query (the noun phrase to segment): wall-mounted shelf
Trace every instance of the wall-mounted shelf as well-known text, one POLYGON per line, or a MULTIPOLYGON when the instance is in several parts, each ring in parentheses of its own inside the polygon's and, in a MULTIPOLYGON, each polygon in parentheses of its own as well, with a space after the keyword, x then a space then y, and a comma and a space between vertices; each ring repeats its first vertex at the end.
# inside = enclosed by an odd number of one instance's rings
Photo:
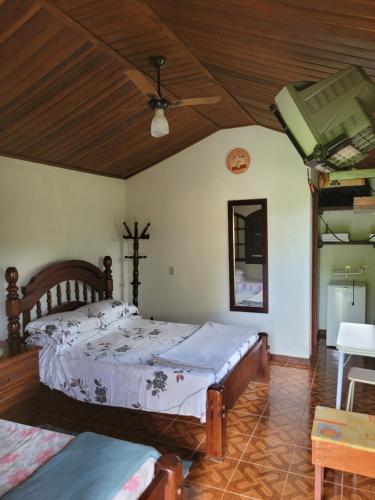
POLYGON ((321 248, 326 245, 370 245, 374 247, 375 249, 375 239, 374 241, 362 240, 352 240, 347 242, 333 241, 325 242, 320 239, 318 241, 318 247, 321 248))

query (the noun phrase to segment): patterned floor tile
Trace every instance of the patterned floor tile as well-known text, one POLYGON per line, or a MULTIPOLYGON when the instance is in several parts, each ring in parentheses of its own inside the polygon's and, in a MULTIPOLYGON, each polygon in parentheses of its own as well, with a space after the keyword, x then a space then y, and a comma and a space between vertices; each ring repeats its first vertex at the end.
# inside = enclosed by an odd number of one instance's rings
POLYGON ((355 489, 343 486, 342 496, 342 500, 373 500, 375 499, 375 495, 371 492, 355 489))
POLYGON ((302 420, 302 426, 307 426, 311 428, 313 423, 315 412, 315 406, 311 406, 307 405, 305 408, 302 420))
MULTIPOLYGON (((314 500, 314 479, 307 476, 298 475, 289 473, 283 493, 282 500, 314 500)), ((323 487, 323 500, 341 500, 342 485, 324 482, 323 487)))
POLYGON ((229 457, 239 459, 241 458, 251 438, 247 435, 237 433, 233 431, 229 431, 227 434, 227 449, 226 456, 229 457))
POLYGON ((375 493, 375 479, 362 476, 361 475, 351 474, 345 472, 343 476, 343 485, 349 487, 369 491, 375 493))
POLYGON ((252 393, 258 397, 264 399, 268 399, 270 392, 270 388, 269 384, 262 384, 255 382, 250 382, 250 383, 246 391, 247 392, 252 393))
POLYGON ((234 405, 233 409, 238 410, 242 410, 255 415, 261 415, 264 409, 267 404, 268 399, 259 398, 254 394, 250 392, 244 392, 240 397, 234 405))
POLYGON ((293 401, 283 400, 276 400, 271 398, 267 404, 262 415, 264 417, 275 418, 284 418, 294 422, 298 425, 302 420, 305 404, 304 400, 297 400, 293 401))
POLYGON ((285 483, 287 475, 286 472, 262 466, 240 461, 236 470, 227 488, 228 492, 236 493, 258 499, 280 499, 285 483))
POLYGON ((187 500, 195 499, 200 500, 221 500, 224 491, 205 485, 197 483, 191 483, 190 481, 186 481, 184 485, 184 499, 187 500))
POLYGON ((252 498, 250 497, 226 491, 222 497, 221 500, 241 500, 252 498))
MULTIPOLYGON (((270 363, 270 384, 251 382, 227 417, 228 436, 228 455, 223 461, 214 461, 204 457, 205 428, 195 418, 139 412, 118 408, 86 404, 72 400, 58 391, 42 388, 35 417, 35 425, 48 424, 74 433, 89 430, 122 439, 154 445, 161 453, 174 453, 194 462, 185 485, 185 495, 187 499, 218 500, 239 500, 247 498, 296 500, 313 498, 313 467, 311 463, 311 446, 310 433, 316 404, 335 405, 338 352, 327 348, 321 343, 318 347, 318 355, 310 367, 290 365, 287 359, 270 363)), ((324 498, 335 500, 342 498, 357 500, 375 498, 375 480, 327 469, 325 473, 324 498)), ((375 389, 364 385, 357 385, 355 396, 355 408, 375 415, 375 389)), ((348 387, 347 374, 350 366, 360 366, 375 369, 375 361, 354 356, 345 368, 343 396, 345 402, 348 387)))
POLYGON ((157 440, 152 442, 152 446, 156 448, 161 454, 166 454, 171 453, 176 455, 183 459, 187 460, 191 460, 194 452, 192 449, 186 448, 169 443, 163 442, 157 440))
POLYGON ((328 482, 339 484, 343 484, 343 473, 340 471, 328 468, 324 468, 324 480, 328 482))
MULTIPOLYGON (((316 405, 335 407, 336 398, 336 394, 335 391, 312 391, 309 395, 307 401, 307 405, 310 406, 318 406, 316 405)), ((345 399, 345 397, 343 397, 343 402, 345 399)))
POLYGON ((144 439, 157 439, 161 436, 163 432, 166 432, 173 422, 172 420, 161 417, 153 417, 151 418, 147 415, 142 415, 136 419, 133 423, 131 427, 124 426, 124 432, 128 436, 134 435, 138 442, 144 439))
POLYGON ((190 470, 188 478, 189 482, 204 484, 219 489, 225 489, 237 465, 238 461, 233 459, 227 458, 222 461, 214 461, 206 457, 201 453, 196 453, 193 458, 194 462, 190 470))
POLYGON ((291 462, 294 446, 283 443, 270 440, 267 440, 253 436, 250 441, 243 455, 242 460, 251 462, 260 465, 271 467, 282 470, 288 471, 290 462, 291 462))
MULTIPOLYGON (((250 439, 251 439, 249 435, 241 434, 231 431, 227 432, 227 447, 225 457, 233 458, 239 460, 240 459, 250 439)), ((200 445, 198 451, 204 452, 206 449, 206 440, 204 439, 200 445)))
POLYGON ((288 444, 294 444, 297 442, 298 434, 298 427, 292 422, 288 419, 284 418, 271 418, 261 417, 254 431, 254 435, 266 439, 282 442, 288 444))
POLYGON ((227 419, 227 428, 228 432, 239 433, 251 436, 259 420, 259 416, 247 413, 242 410, 237 410, 233 408, 228 412, 227 419))
POLYGON ((199 425, 187 423, 182 421, 174 421, 166 430, 159 435, 158 439, 161 441, 169 442, 186 448, 195 449, 199 446, 205 437, 205 428, 199 425))
POLYGON ((314 476, 314 467, 311 462, 311 449, 295 446, 294 448, 292 457, 290 465, 290 472, 292 473, 309 476, 314 476))
POLYGON ((301 400, 304 404, 308 396, 309 390, 305 387, 296 387, 292 390, 288 387, 286 387, 280 384, 271 386, 270 391, 270 399, 274 400, 289 401, 297 403, 301 402, 301 400))
MULTIPOLYGON (((358 395, 355 395, 355 399, 353 407, 353 411, 361 413, 375 414, 375 403, 367 401, 361 400, 360 401, 358 395)), ((346 401, 346 400, 347 399, 343 400, 346 401)))
MULTIPOLYGON (((279 366, 287 366, 287 358, 286 358, 283 360, 279 359, 275 359, 271 357, 270 364, 270 368, 276 367, 279 366)), ((272 357, 272 354, 271 355, 272 357)))
POLYGON ((297 432, 297 439, 296 444, 303 447, 307 448, 311 448, 312 447, 311 436, 311 426, 301 425, 297 432))

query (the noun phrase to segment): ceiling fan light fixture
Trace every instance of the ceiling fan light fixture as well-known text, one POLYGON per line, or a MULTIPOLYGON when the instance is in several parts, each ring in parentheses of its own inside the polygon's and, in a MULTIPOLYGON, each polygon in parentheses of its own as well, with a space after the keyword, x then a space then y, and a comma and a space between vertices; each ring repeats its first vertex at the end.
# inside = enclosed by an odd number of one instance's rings
POLYGON ((164 109, 162 108, 157 108, 156 107, 154 116, 151 123, 151 135, 156 138, 159 138, 169 134, 169 124, 167 119, 165 116, 164 109))
POLYGON ((141 93, 148 98, 148 107, 154 111, 154 116, 151 123, 151 135, 156 138, 159 138, 169 134, 169 126, 168 121, 165 115, 165 110, 171 108, 178 108, 188 106, 199 106, 209 104, 216 104, 221 101, 221 96, 215 96, 199 97, 183 99, 178 99, 171 102, 169 99, 163 97, 161 84, 160 73, 161 69, 165 66, 167 59, 162 56, 151 57, 151 63, 156 69, 156 89, 150 78, 143 74, 142 72, 135 69, 129 69, 125 71, 127 78, 132 81, 141 93))

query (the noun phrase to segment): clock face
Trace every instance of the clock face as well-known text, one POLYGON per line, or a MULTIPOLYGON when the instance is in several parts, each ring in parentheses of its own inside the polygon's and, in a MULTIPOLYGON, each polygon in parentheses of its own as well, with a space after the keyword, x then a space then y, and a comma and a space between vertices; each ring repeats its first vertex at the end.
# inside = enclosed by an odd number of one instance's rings
POLYGON ((245 172, 249 168, 250 164, 250 155, 245 149, 241 148, 238 148, 231 150, 227 157, 226 163, 229 171, 235 174, 240 174, 245 172))

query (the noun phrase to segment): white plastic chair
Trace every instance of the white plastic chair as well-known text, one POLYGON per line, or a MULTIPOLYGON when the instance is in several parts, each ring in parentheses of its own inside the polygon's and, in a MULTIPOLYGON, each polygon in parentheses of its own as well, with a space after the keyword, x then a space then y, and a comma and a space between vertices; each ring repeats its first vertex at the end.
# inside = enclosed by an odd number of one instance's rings
POLYGON ((348 377, 350 381, 347 402, 346 411, 352 411, 353 407, 354 399, 355 383, 362 383, 370 385, 375 385, 375 370, 366 369, 362 368, 352 367, 349 372, 348 377))

